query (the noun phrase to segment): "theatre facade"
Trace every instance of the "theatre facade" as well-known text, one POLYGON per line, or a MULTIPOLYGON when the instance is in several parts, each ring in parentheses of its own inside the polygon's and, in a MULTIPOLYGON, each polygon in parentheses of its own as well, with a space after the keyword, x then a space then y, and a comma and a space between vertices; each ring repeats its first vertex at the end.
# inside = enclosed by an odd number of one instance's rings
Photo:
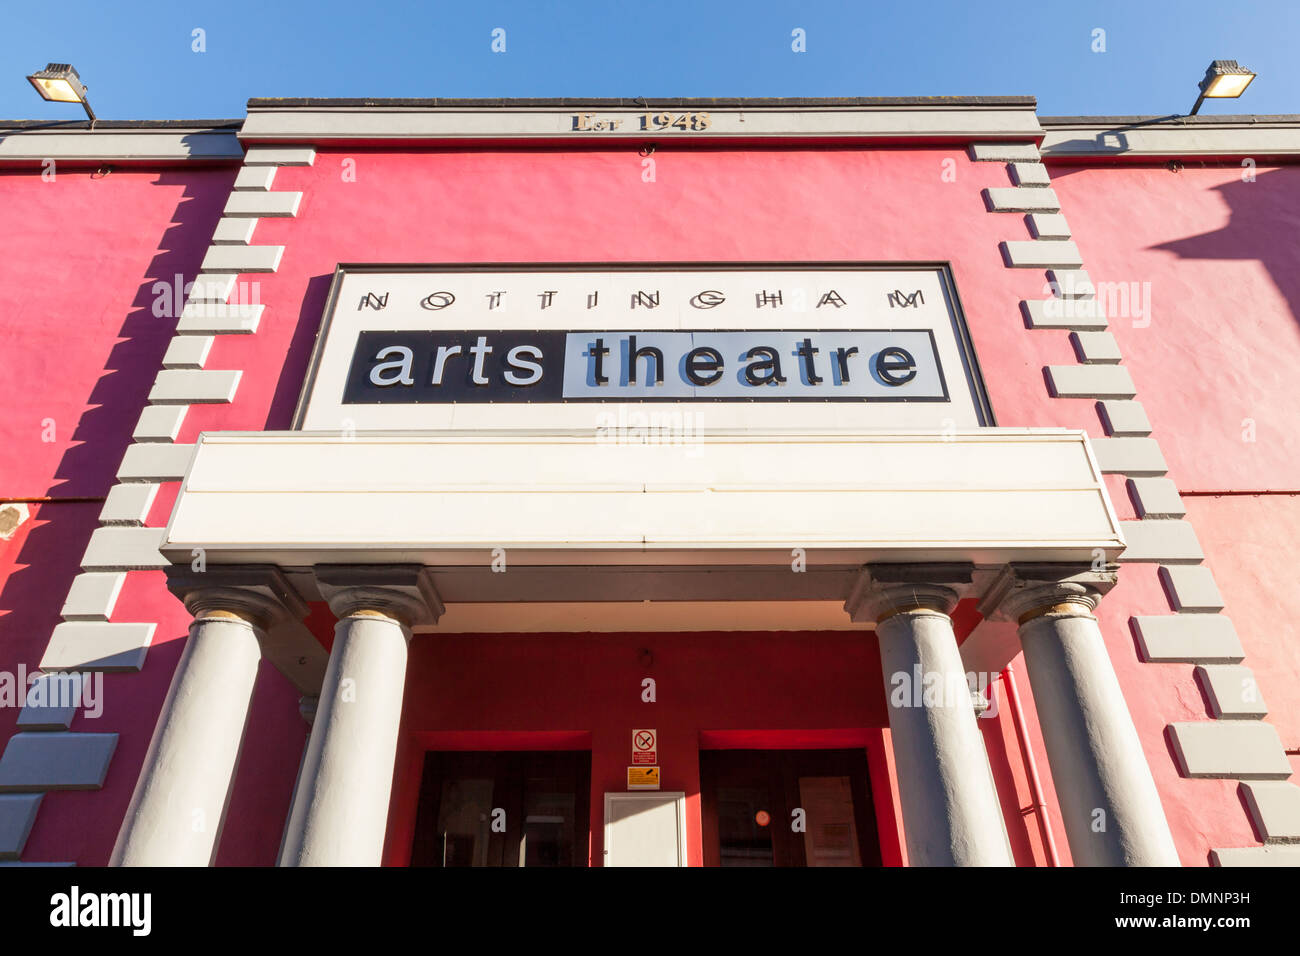
POLYGON ((0 856, 3 865, 826 866, 1300 865, 1300 651, 1289 623, 1300 588, 1300 439, 1294 426, 1300 349, 1300 117, 1043 117, 1029 97, 797 100, 251 100, 242 120, 0 124, 0 334, 6 366, 0 456, 0 856))

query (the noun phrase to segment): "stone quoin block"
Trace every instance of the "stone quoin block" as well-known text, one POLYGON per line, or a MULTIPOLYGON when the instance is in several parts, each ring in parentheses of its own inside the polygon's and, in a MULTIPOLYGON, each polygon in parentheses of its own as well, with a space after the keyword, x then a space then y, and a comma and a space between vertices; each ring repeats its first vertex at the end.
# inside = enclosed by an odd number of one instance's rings
POLYGON ((1234 626, 1229 618, 1221 615, 1155 615, 1130 618, 1145 662, 1174 662, 1212 664, 1234 664, 1242 662, 1245 655, 1234 626))
POLYGON ((1145 519, 1180 518, 1187 514, 1176 485, 1172 480, 1165 478, 1134 478, 1127 482, 1130 498, 1139 517, 1145 519))
POLYGON ((157 404, 227 403, 233 400, 241 374, 239 370, 163 370, 158 375, 149 396, 151 402, 157 404))
POLYGON ((1086 364, 1119 364, 1122 358, 1118 345, 1112 334, 1107 331, 1073 331, 1070 335, 1071 343, 1080 362, 1086 364))
POLYGON ((1199 564, 1205 557, 1192 526, 1187 521, 1143 519, 1139 521, 1120 521, 1121 530, 1127 543, 1127 549, 1119 555, 1119 562, 1138 563, 1199 564))
POLYGON ((1058 213, 1033 213, 1026 216, 1027 226, 1034 239, 1070 239, 1072 235, 1065 216, 1058 213))
POLYGON ((302 198, 302 192, 231 192, 224 210, 224 217, 256 217, 260 218, 281 217, 291 217, 296 215, 302 198))
POLYGON ((183 309, 176 329, 177 335, 253 334, 257 329, 264 309, 264 305, 233 305, 210 303, 191 303, 183 309))
POLYGON ((30 792, 52 790, 89 790, 101 787, 119 736, 114 733, 23 732, 11 737, 0 759, 0 792, 30 792))
POLYGON ((42 674, 32 682, 17 721, 18 729, 31 731, 42 730, 67 730, 82 702, 83 675, 79 672, 42 674))
POLYGON ((1040 157, 1040 151, 1035 143, 977 143, 969 145, 968 154, 972 161, 999 162, 1037 162, 1040 157))
MULTIPOLYGON (((134 482, 120 483, 111 488, 99 517, 102 524, 113 525, 140 525, 144 523, 157 493, 158 486, 155 482, 134 482)), ((141 448, 149 448, 147 444, 141 448)))
POLYGON ((1012 182, 1017 186, 1032 187, 1043 187, 1050 186, 1051 182, 1047 167, 1040 162, 1014 162, 1009 164, 1009 174, 1012 182))
POLYGON ((1171 724, 1169 728, 1180 770, 1184 776, 1198 778, 1285 779, 1291 775, 1292 770, 1275 727, 1263 721, 1197 721, 1171 724))
POLYGON ((66 622, 55 627, 39 667, 45 671, 97 670, 108 672, 138 671, 143 665, 156 625, 148 623, 66 622))
MULTIPOLYGON (((117 474, 120 482, 143 482, 152 483, 179 480, 183 477, 193 451, 194 445, 154 442, 150 443, 138 443, 129 445, 117 474)), ((124 521, 116 523, 130 523, 124 521)))
POLYGON ((225 271, 244 274, 251 273, 270 273, 276 271, 284 251, 284 246, 222 245, 214 245, 209 247, 202 264, 202 269, 216 272, 225 271))
POLYGON ((1099 417, 1108 435, 1115 437, 1145 437, 1150 435, 1152 430, 1144 408, 1141 403, 1135 400, 1109 400, 1096 403, 1099 417))
POLYGON ((1149 438, 1091 438, 1090 442, 1102 473, 1133 475, 1164 475, 1167 471, 1167 466, 1157 442, 1149 438))
POLYGON ((1253 822, 1266 843, 1300 844, 1300 788, 1293 783, 1278 781, 1248 781, 1240 784, 1253 822))
POLYGON ((1048 366, 1047 373, 1051 392, 1054 397, 1069 398, 1133 398, 1137 393, 1127 368, 1120 366, 1098 365, 1077 365, 1073 366, 1048 366))
POLYGON ((202 274, 197 277, 191 287, 186 303, 186 308, 193 303, 225 303, 235 288, 237 281, 237 275, 230 273, 221 273, 217 274, 202 274))
POLYGON ((238 173, 232 188, 241 191, 265 191, 271 189, 274 181, 277 167, 273 165, 259 166, 251 166, 245 165, 238 173))
POLYGON ((1271 846, 1225 849, 1215 849, 1211 851, 1211 861, 1213 865, 1222 867, 1235 866, 1266 867, 1300 867, 1300 846, 1282 845, 1270 845, 1271 846))
POLYGON ((1030 329, 1064 329, 1103 330, 1107 328, 1107 320, 1098 301, 1094 299, 1052 299, 1021 301, 1021 308, 1030 329))
POLYGON ((171 340, 162 361, 163 369, 201 369, 205 364, 214 340, 212 336, 178 335, 171 340))
POLYGON ((244 165, 312 166, 316 157, 316 149, 266 146, 254 146, 248 148, 244 158, 244 165))
POLYGON ((1095 286, 1086 270, 1080 269, 1049 269, 1047 275, 1048 281, 1052 288, 1054 296, 1067 299, 1092 299, 1095 295, 1095 286))
POLYGON ((240 244, 245 245, 251 242, 258 220, 254 218, 223 218, 218 223, 211 240, 212 245, 240 244))
POLYGON ((1050 187, 993 187, 985 189, 983 193, 988 210, 992 212, 1059 212, 1060 208, 1059 199, 1050 187))
POLYGON ((1204 665, 1196 667, 1194 672, 1199 683, 1205 689, 1209 702, 1210 715, 1218 719, 1260 719, 1267 715, 1267 708, 1251 668, 1235 665, 1204 665))
POLYGON ((157 569, 167 567, 169 563, 159 552, 165 528, 106 527, 97 528, 92 534, 82 560, 82 569, 89 571, 111 571, 157 569))
POLYGON ((145 408, 132 435, 134 441, 143 443, 154 442, 173 442, 179 434, 188 406, 184 405, 174 406, 152 405, 145 408))
POLYGON ((1174 611, 1188 613, 1221 611, 1225 604, 1210 569, 1200 565, 1181 565, 1177 566, 1163 566, 1159 568, 1159 576, 1174 611))
POLYGON ((94 572, 78 574, 74 579, 61 611, 64 620, 105 621, 109 619, 126 577, 125 572, 94 572))
POLYGON ((21 855, 43 797, 43 793, 0 795, 0 860, 17 860, 21 855))
POLYGON ((1081 256, 1075 243, 1070 240, 1014 240, 1001 243, 1004 260, 1008 266, 1019 268, 1047 268, 1055 266, 1076 266, 1082 263, 1081 256))

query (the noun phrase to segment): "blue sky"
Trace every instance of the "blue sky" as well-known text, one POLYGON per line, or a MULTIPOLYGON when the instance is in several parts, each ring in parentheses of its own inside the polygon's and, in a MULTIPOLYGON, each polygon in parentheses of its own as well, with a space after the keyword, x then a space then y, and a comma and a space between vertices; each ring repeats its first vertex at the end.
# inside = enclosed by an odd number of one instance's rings
POLYGON ((933 2, 710 0, 519 0, 443 2, 439 0, 229 0, 219 3, 166 0, 110 0, 58 2, 15 0, 0 13, 0 119, 73 119, 81 114, 75 106, 43 103, 23 77, 51 61, 72 62, 80 71, 97 114, 106 119, 239 118, 253 96, 785 96, 1036 95, 1041 115, 1187 113, 1196 97, 1196 84, 1212 58, 1236 59, 1260 74, 1242 99, 1208 102, 1201 113, 1300 113, 1300 0, 1224 3, 1209 0, 1015 3, 933 2), (806 53, 792 52, 792 30, 805 30, 806 53), (492 30, 505 30, 505 53, 492 52, 492 30), (195 29, 204 30, 205 53, 193 51, 195 29), (1094 52, 1095 30, 1104 30, 1105 52, 1094 52))

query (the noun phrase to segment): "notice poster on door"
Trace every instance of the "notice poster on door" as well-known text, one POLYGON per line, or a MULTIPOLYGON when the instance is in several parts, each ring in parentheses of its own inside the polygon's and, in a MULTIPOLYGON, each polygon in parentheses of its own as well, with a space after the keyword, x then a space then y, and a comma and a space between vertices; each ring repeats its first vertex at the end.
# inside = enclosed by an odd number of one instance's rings
POLYGON ((800 798, 805 814, 806 830, 804 834, 806 865, 810 867, 856 867, 861 865, 856 831, 850 777, 799 777, 800 798))

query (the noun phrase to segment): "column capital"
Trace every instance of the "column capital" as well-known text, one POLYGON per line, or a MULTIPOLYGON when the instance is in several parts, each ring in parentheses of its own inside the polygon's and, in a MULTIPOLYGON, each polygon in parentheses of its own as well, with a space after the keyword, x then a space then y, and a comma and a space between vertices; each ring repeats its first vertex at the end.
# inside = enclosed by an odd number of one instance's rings
POLYGON ((316 565, 313 569, 319 589, 339 619, 371 612, 395 619, 408 628, 415 625, 436 623, 444 612, 444 607, 428 569, 419 565, 316 565))
POLYGON ((1112 565, 1099 570, 1084 565, 1064 564, 1012 563, 1003 567, 979 601, 978 609, 986 619, 1010 621, 1020 624, 1048 613, 1058 613, 1089 617, 1102 598, 1117 582, 1117 567, 1112 565))
POLYGON ((212 615, 232 615, 264 631, 281 620, 304 618, 309 610, 305 601, 300 597, 279 568, 272 565, 250 565, 208 566, 204 571, 196 571, 187 565, 173 565, 165 569, 168 589, 184 603, 188 611, 196 618, 212 615))
POLYGON ((853 622, 879 622, 898 613, 916 610, 932 611, 948 615, 960 597, 958 588, 971 582, 973 565, 958 563, 938 564, 871 564, 863 568, 844 606, 853 622))

